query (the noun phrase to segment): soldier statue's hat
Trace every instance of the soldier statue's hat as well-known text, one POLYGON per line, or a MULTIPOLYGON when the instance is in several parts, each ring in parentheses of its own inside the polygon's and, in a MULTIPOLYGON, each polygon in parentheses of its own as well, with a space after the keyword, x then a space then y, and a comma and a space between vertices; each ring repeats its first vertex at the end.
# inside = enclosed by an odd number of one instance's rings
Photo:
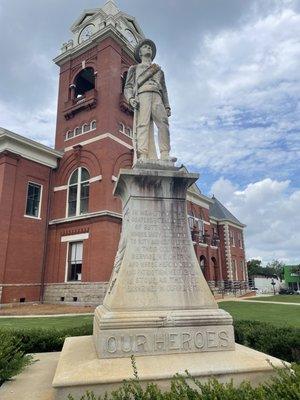
POLYGON ((154 42, 152 40, 148 39, 144 39, 136 45, 134 52, 135 60, 140 63, 141 62, 140 53, 139 55, 140 49, 141 47, 146 44, 150 45, 152 49, 152 60, 155 58, 156 54, 156 46, 154 42))

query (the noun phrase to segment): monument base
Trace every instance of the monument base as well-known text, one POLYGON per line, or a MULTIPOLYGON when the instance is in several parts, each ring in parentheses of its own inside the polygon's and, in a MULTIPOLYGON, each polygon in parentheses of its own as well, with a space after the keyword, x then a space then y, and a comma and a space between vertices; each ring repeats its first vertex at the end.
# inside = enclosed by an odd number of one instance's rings
MULTIPOLYGON (((254 385, 264 382, 274 374, 274 370, 272 366, 282 368, 285 364, 280 360, 236 343, 235 350, 218 352, 203 352, 180 354, 168 354, 152 356, 140 356, 136 358, 136 362, 140 383, 144 386, 151 382, 155 382, 162 390, 168 390, 173 376, 177 373, 184 374, 186 369, 194 377, 203 382, 212 377, 216 378, 221 382, 228 382, 232 379, 236 386, 245 380, 249 381, 254 385)), ((55 400, 66 400, 68 393, 79 399, 87 390, 92 391, 97 395, 102 395, 106 392, 110 392, 117 389, 122 384, 123 380, 133 379, 133 371, 130 358, 124 358, 99 359, 96 353, 92 336, 66 338, 53 381, 56 394, 55 400)))

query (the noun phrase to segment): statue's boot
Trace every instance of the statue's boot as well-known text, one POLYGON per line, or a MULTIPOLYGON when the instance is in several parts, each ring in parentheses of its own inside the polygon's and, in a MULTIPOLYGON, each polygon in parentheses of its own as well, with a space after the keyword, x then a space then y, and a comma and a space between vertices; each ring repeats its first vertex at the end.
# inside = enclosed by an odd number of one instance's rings
POLYGON ((161 160, 166 161, 172 162, 176 162, 177 160, 177 158, 175 157, 170 156, 169 152, 167 151, 162 151, 161 154, 161 160))

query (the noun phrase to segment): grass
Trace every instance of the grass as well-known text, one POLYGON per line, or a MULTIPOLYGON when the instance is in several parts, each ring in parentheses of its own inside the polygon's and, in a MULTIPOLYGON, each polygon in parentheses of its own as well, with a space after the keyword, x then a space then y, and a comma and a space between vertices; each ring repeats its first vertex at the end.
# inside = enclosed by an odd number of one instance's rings
POLYGON ((266 296, 260 297, 260 296, 248 298, 245 300, 256 301, 254 300, 264 301, 281 302, 286 303, 284 302, 300 304, 300 295, 276 295, 274 296, 266 296))
POLYGON ((86 323, 91 323, 93 316, 74 316, 52 317, 45 317, 25 318, 19 317, 21 318, 0 318, 0 329, 9 327, 10 328, 24 329, 33 328, 43 328, 48 329, 54 328, 61 329, 68 328, 77 327, 86 323))
MULTIPOLYGON (((260 303, 231 301, 219 302, 219 307, 227 311, 233 316, 234 320, 250 320, 267 322, 277 326, 289 326, 300 327, 300 308, 292 305, 260 303)), ((55 328, 60 329, 76 327, 92 322, 93 316, 79 316, 48 317, 28 318, 5 318, 0 318, 0 329, 6 327, 21 329, 36 328, 55 328)))
POLYGON ((229 312, 232 316, 234 320, 251 320, 256 321, 267 322, 277 326, 285 327, 290 326, 296 327, 300 328, 300 308, 292 305, 254 303, 231 301, 219 302, 219 307, 229 312))

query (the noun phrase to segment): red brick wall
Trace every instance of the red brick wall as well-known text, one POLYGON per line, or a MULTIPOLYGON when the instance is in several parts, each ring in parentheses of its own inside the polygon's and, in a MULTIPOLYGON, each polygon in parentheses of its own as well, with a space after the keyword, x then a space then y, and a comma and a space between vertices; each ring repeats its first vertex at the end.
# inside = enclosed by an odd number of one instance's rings
POLYGON ((40 284, 43 262, 48 192, 50 168, 42 165, 14 155, 2 155, 0 162, 0 173, 2 185, 0 204, 0 253, 4 255, 0 260, 0 283, 4 285, 2 296, 2 302, 6 302, 19 301, 19 298, 25 297, 26 301, 39 300, 39 286, 21 286, 13 287, 14 284, 21 285, 40 284), (29 181, 43 185, 41 212, 41 219, 36 219, 24 217, 27 197, 27 186, 29 181))
POLYGON ((92 49, 73 59, 68 61, 61 66, 60 71, 58 102, 56 140, 56 149, 62 149, 66 146, 71 146, 80 141, 85 140, 100 134, 109 132, 114 134, 129 144, 131 141, 126 135, 119 133, 118 122, 122 122, 127 126, 132 127, 132 116, 121 111, 119 104, 121 92, 121 76, 134 62, 122 49, 120 45, 111 38, 106 38, 92 49), (66 120, 65 115, 71 96, 69 86, 73 84, 76 76, 82 69, 82 62, 84 61, 86 67, 92 67, 97 74, 95 84, 97 103, 95 108, 77 113, 73 118, 66 120), (93 120, 97 120, 97 129, 91 133, 84 134, 68 141, 64 142, 64 136, 67 131, 93 120))

